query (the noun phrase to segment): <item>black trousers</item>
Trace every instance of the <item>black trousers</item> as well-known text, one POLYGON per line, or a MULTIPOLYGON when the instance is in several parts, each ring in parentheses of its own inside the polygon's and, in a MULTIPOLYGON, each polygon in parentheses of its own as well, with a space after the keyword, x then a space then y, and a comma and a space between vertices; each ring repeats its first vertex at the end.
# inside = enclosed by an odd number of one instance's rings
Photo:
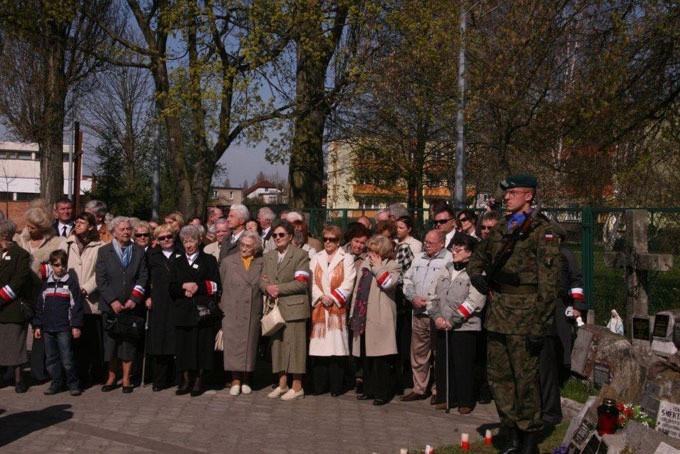
POLYGON ((88 385, 102 382, 104 377, 103 344, 103 329, 101 316, 97 314, 84 314, 84 325, 82 329, 80 338, 73 340, 74 357, 77 371, 80 382, 84 385, 88 385))
POLYGON ((329 391, 334 394, 341 394, 344 390, 344 385, 345 365, 347 361, 347 357, 341 356, 332 356, 328 357, 316 356, 311 356, 312 367, 312 371, 314 390, 316 394, 322 394, 329 391))
POLYGON ((547 423, 554 425, 560 424, 562 417, 560 394, 560 372, 562 361, 562 349, 560 339, 555 336, 546 336, 544 345, 541 351, 539 362, 539 372, 541 391, 541 419, 547 423))
POLYGON ((437 389, 437 403, 445 403, 448 389, 449 404, 452 408, 456 406, 474 408, 477 400, 476 395, 474 371, 478 331, 449 331, 448 336, 448 383, 446 379, 446 365, 447 351, 446 332, 442 330, 436 330, 435 348, 436 352, 435 377, 437 389))
POLYGON ((152 363, 152 369, 153 381, 154 385, 167 386, 173 385, 175 381, 174 374, 174 355, 151 355, 152 363))

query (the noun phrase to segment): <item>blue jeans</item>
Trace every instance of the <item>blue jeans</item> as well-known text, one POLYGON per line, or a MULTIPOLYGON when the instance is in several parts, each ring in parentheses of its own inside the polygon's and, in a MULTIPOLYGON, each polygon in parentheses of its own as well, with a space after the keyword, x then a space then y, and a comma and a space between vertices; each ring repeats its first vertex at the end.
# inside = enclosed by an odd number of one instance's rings
POLYGON ((51 388, 56 389, 61 389, 64 385, 64 371, 65 373, 67 386, 71 390, 79 389, 79 383, 73 358, 73 351, 71 345, 71 333, 69 329, 68 331, 52 332, 43 332, 46 355, 46 368, 52 380, 51 388))

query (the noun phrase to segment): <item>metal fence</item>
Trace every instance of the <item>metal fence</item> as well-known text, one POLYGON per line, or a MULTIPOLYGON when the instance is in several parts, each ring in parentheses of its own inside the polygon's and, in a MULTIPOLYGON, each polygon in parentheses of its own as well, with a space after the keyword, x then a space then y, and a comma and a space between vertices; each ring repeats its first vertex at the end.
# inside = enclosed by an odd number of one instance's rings
MULTIPOLYGON (((621 268, 608 268, 604 261, 604 252, 620 250, 624 238, 623 217, 626 208, 602 208, 582 207, 580 208, 543 208, 544 213, 550 218, 560 223, 567 232, 566 245, 574 251, 581 261, 584 280, 584 291, 590 308, 595 310, 596 323, 605 325, 609 318, 611 309, 616 309, 625 319, 627 290, 625 279, 625 270, 621 268)), ((648 271, 649 297, 649 307, 650 313, 673 308, 680 308, 680 208, 644 208, 649 216, 648 243, 649 253, 668 253, 674 255, 673 268, 669 271, 648 271)), ((372 218, 376 210, 338 209, 306 209, 312 234, 318 236, 324 225, 335 224, 343 228, 363 214, 372 218)), ((414 213, 416 236, 420 238, 432 225, 427 212, 414 213)))

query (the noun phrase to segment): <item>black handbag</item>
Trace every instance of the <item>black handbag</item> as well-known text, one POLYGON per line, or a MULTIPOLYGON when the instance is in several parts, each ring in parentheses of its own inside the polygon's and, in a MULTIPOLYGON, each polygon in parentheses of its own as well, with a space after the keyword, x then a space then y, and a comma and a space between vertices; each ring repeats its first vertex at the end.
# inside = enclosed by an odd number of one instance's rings
POLYGON ((132 339, 139 339, 143 336, 145 329, 145 319, 129 311, 123 311, 117 314, 114 312, 108 312, 105 317, 104 322, 104 328, 112 337, 116 337, 132 339))
POLYGON ((32 321, 35 314, 35 310, 31 304, 21 299, 20 304, 20 311, 26 322, 30 322, 32 321))
POLYGON ((199 325, 205 326, 215 324, 221 320, 224 315, 222 311, 219 307, 214 299, 210 299, 200 303, 196 303, 196 307, 198 314, 198 321, 199 325))

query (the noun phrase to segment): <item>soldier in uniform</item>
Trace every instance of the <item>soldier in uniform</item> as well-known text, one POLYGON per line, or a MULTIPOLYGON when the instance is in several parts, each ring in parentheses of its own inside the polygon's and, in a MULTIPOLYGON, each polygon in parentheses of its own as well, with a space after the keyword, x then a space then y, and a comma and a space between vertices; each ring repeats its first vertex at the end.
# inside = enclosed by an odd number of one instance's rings
POLYGON ((558 292, 560 267, 559 240, 548 220, 532 208, 537 186, 536 178, 525 173, 507 177, 500 185, 505 192, 507 216, 499 222, 488 238, 477 247, 468 266, 471 283, 483 293, 489 292, 490 297, 486 317, 486 328, 488 332, 488 351, 487 372, 503 430, 509 434, 509 444, 501 452, 506 454, 519 453, 538 453, 538 441, 543 425, 541 418, 541 400, 538 367, 540 354, 545 337, 553 327, 554 308, 558 292))

